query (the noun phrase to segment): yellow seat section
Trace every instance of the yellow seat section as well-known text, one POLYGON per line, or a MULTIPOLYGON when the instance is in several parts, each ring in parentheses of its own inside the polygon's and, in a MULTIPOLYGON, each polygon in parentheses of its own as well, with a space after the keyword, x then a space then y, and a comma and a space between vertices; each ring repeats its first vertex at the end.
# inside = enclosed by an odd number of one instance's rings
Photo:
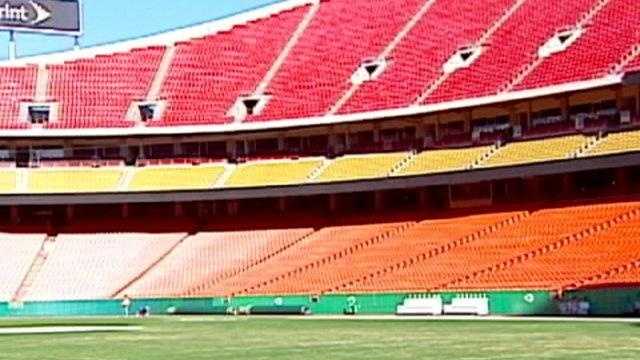
POLYGON ((225 185, 229 187, 248 187, 259 186, 280 185, 299 184, 304 183, 312 172, 322 164, 322 160, 291 160, 289 161, 265 162, 258 162, 239 165, 230 176, 225 185))
POLYGON ((347 156, 336 159, 323 171, 317 179, 317 181, 322 182, 351 180, 375 178, 387 177, 393 167, 410 154, 406 152, 395 153, 368 155, 347 156))
POLYGON ((0 170, 0 193, 12 193, 16 192, 16 182, 17 176, 15 171, 11 170, 0 170))
POLYGON ((34 193, 84 193, 107 192, 116 191, 119 181, 123 175, 123 170, 112 168, 110 169, 106 168, 104 169, 43 169, 33 170, 29 172, 28 183, 28 191, 34 193))
POLYGON ((128 187, 129 191, 151 191, 174 190, 194 190, 211 188, 225 171, 225 167, 221 165, 215 166, 184 166, 180 167, 172 166, 160 166, 137 169, 134 174, 128 187))
POLYGON ((467 168, 473 163, 489 151, 490 147, 477 147, 473 148, 435 150, 425 151, 417 155, 407 168, 399 172, 397 175, 413 175, 435 173, 468 169, 467 168))
POLYGON ((630 132, 626 132, 611 134, 605 138, 587 153, 589 155, 600 155, 618 153, 640 150, 640 131, 634 131, 630 132))
POLYGON ((573 152, 577 151, 585 144, 588 139, 583 136, 578 135, 542 140, 516 142, 508 144, 499 150, 482 165, 488 167, 540 162, 563 159, 569 158, 573 152))

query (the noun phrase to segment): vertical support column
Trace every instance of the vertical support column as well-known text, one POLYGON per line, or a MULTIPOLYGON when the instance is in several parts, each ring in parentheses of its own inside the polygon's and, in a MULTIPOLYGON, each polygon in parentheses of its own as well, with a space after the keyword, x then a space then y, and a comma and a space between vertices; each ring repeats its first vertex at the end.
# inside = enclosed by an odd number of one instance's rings
POLYGON ((569 98, 568 96, 564 96, 560 99, 561 105, 560 103, 561 110, 561 114, 564 121, 568 121, 569 119, 569 98))
POLYGON ((237 147, 236 140, 234 139, 230 139, 226 141, 226 147, 227 157, 230 159, 236 159, 237 157, 237 147))
POLYGON ((635 113, 637 118, 640 118, 640 85, 638 85, 637 88, 635 99, 635 113))
POLYGON ((124 219, 128 219, 130 214, 130 210, 128 202, 121 205, 121 217, 124 219))
POLYGON ((176 218, 181 217, 183 216, 184 212, 184 207, 182 203, 175 203, 174 206, 174 215, 176 218))
POLYGON ((570 197, 574 192, 575 185, 574 178, 573 174, 564 174, 562 178, 562 196, 566 197, 570 197))
POLYGON ((15 38, 15 33, 14 31, 10 31, 10 36, 8 46, 8 54, 9 60, 15 60, 17 57, 17 44, 15 38))
POLYGON ((10 215, 11 223, 13 224, 17 224, 20 222, 20 218, 19 209, 16 205, 10 207, 10 215))
POLYGON ((285 150, 285 137, 282 133, 278 135, 278 140, 277 138, 278 144, 277 143, 278 148, 279 153, 280 152, 284 152, 285 150))
POLYGON ((418 190, 418 205, 420 209, 424 209, 428 206, 429 200, 429 196, 428 189, 426 188, 422 188, 418 190))
POLYGON ((287 202, 288 204, 287 198, 283 197, 282 197, 278 199, 278 208, 279 212, 284 213, 286 212, 287 208, 287 202))
POLYGON ((227 214, 231 216, 235 216, 238 214, 239 210, 239 202, 236 200, 230 200, 228 201, 227 202, 227 214))
POLYGON ((464 112, 464 118, 463 116, 464 122, 464 130, 465 134, 470 134, 471 130, 471 122, 473 117, 472 112, 471 110, 464 112))
POLYGON ((335 194, 329 194, 328 199, 328 208, 330 213, 336 213, 338 206, 338 202, 337 195, 335 194))
POLYGON ((627 169, 625 168, 618 168, 615 172, 615 186, 618 191, 624 194, 626 194, 630 189, 631 184, 630 181, 630 175, 627 169))
POLYGON ((74 219, 75 211, 75 207, 72 205, 67 205, 65 209, 65 218, 68 223, 72 222, 74 219))
POLYGON ((536 177, 531 177, 525 179, 528 198, 533 199, 538 199, 539 197, 541 188, 540 179, 536 177))
POLYGON ((384 200, 384 193, 381 191, 375 191, 374 194, 374 210, 376 211, 380 211, 384 210, 385 201, 384 200))

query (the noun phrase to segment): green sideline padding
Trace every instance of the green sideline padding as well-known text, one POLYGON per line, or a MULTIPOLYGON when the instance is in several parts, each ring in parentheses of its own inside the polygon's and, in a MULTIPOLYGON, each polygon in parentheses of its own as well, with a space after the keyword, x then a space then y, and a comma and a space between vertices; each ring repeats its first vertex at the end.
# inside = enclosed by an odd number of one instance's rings
MULTIPOLYGON (((129 312, 134 313, 144 307, 148 307, 152 315, 177 314, 217 314, 222 315, 237 312, 241 313, 253 310, 267 310, 274 314, 285 313, 295 310, 308 309, 310 313, 327 315, 350 314, 394 314, 398 305, 407 297, 427 295, 425 294, 356 294, 352 295, 332 294, 319 297, 299 296, 253 296, 230 298, 219 298, 135 299, 129 312)), ((118 300, 97 300, 93 301, 71 301, 29 302, 18 304, 0 303, 0 315, 5 317, 36 316, 114 316, 121 315, 123 311, 118 300)), ((551 292, 502 291, 498 292, 476 293, 489 298, 490 313, 496 315, 551 315, 558 314, 558 305, 551 292)), ((592 315, 622 315, 631 313, 636 302, 640 301, 640 289, 613 289, 576 292, 565 294, 565 298, 572 296, 586 298, 591 302, 592 315)), ((444 303, 461 293, 441 293, 444 303)))

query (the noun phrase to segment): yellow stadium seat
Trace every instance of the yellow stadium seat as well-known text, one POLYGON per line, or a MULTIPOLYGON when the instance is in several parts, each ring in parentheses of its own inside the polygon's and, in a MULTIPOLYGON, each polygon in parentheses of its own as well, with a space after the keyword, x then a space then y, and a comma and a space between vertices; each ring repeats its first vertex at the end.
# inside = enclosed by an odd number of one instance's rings
POLYGON ((585 144, 588 139, 583 136, 577 135, 543 140, 515 142, 508 144, 499 150, 482 165, 487 167, 502 166, 532 163, 564 159, 568 158, 585 144))
POLYGON ((103 169, 46 169, 30 170, 28 180, 28 191, 34 193, 87 193, 116 191, 119 181, 123 175, 124 170, 113 168, 107 168, 103 169))
POLYGON ((12 193, 16 192, 16 186, 17 176, 15 171, 11 170, 2 170, 0 173, 0 193, 12 193))
POLYGON ((403 170, 396 174, 400 176, 407 175, 413 175, 435 173, 468 169, 471 164, 489 151, 490 147, 474 147, 476 148, 456 149, 434 150, 425 151, 417 155, 409 165, 403 170))
POLYGON ((316 181, 321 182, 340 181, 375 178, 379 178, 388 176, 394 166, 410 154, 406 152, 400 153, 345 156, 333 161, 320 175, 316 181))
POLYGON ((587 155, 599 155, 619 153, 640 150, 640 131, 633 131, 631 132, 626 132, 611 134, 605 138, 594 147, 587 152, 587 155))
POLYGON ((136 169, 127 190, 134 191, 150 191, 173 190, 192 190, 212 188, 226 168, 222 165, 208 166, 203 165, 199 166, 161 166, 136 169))
POLYGON ((299 184, 304 183, 312 172, 322 164, 322 160, 316 159, 307 159, 309 160, 261 162, 250 163, 239 165, 230 176, 225 185, 229 187, 244 187, 263 186, 278 185, 299 184))

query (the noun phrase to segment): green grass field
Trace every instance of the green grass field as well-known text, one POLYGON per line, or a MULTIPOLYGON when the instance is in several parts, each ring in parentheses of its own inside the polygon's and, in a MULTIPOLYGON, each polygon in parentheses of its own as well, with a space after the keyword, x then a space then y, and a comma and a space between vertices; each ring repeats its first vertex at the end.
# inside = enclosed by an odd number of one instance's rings
POLYGON ((144 327, 140 332, 31 335, 0 335, 0 360, 120 360, 273 359, 475 359, 562 359, 567 360, 640 359, 640 324, 617 323, 448 321, 340 320, 307 320, 260 318, 181 318, 177 317, 140 320, 21 320, 0 321, 0 328, 51 325, 134 325, 144 327))

